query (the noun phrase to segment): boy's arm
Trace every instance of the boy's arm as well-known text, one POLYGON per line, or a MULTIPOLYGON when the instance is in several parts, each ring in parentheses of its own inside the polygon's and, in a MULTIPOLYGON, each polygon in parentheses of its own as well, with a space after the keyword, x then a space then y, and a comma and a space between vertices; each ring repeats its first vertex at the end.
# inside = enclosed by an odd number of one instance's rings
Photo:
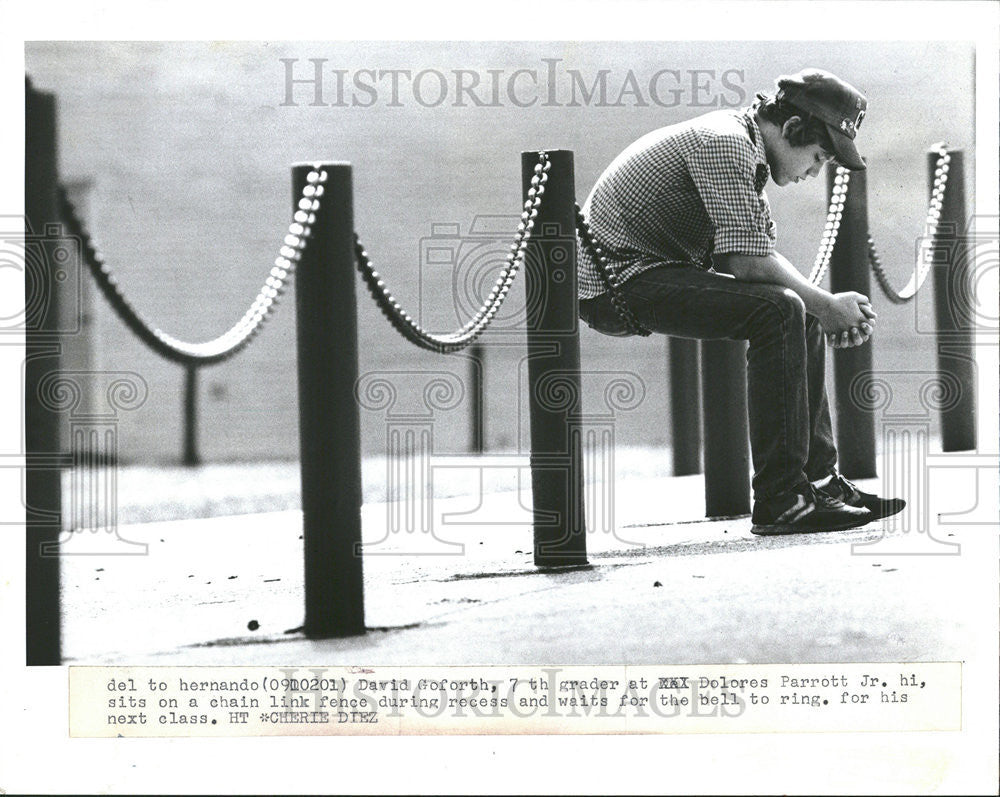
POLYGON ((868 297, 853 291, 833 294, 811 283, 785 258, 776 251, 766 256, 748 255, 736 253, 717 254, 713 256, 716 269, 733 275, 737 280, 772 283, 791 289, 802 299, 808 312, 816 316, 836 347, 861 345, 871 336, 876 315, 872 309, 868 297))

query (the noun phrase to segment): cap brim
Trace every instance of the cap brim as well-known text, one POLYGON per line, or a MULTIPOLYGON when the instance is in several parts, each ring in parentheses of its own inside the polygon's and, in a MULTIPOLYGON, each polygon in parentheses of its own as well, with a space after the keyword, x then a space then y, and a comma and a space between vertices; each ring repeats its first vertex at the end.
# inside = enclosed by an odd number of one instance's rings
POLYGON ((828 130, 835 149, 834 155, 838 163, 851 170, 866 170, 866 165, 853 140, 842 133, 836 128, 827 123, 828 130))

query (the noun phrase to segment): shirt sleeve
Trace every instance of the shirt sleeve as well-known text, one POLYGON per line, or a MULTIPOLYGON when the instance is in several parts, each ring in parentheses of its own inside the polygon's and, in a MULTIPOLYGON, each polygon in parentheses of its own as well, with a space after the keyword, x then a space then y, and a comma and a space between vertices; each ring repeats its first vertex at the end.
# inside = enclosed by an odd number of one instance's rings
POLYGON ((708 137, 700 147, 686 158, 689 172, 714 228, 714 252, 767 256, 773 252, 775 243, 775 228, 766 196, 755 189, 755 178, 758 165, 753 146, 749 140, 737 134, 708 137))

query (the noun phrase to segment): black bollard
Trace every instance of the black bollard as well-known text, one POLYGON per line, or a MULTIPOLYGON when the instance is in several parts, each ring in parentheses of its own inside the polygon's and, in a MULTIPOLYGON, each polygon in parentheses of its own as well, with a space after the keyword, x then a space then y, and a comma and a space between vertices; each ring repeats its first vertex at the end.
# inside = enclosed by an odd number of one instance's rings
MULTIPOLYGON (((547 152, 551 166, 525 259, 526 296, 530 298, 527 310, 527 334, 534 539, 534 562, 538 567, 587 564, 582 459, 580 444, 581 389, 576 260, 574 163, 572 151, 552 150, 547 152)), ((522 152, 523 193, 526 200, 539 158, 537 151, 522 152)))
MULTIPOLYGON (((296 270, 295 285, 304 556, 305 562, 305 632, 311 639, 364 633, 363 577, 361 551, 361 511, 362 495, 359 410, 354 391, 358 376, 358 349, 351 166, 343 162, 314 165, 328 174, 311 236, 296 270)), ((297 206, 313 164, 293 165, 293 199, 297 206)))
POLYGON ((746 514, 750 512, 750 470, 749 431, 747 406, 746 342, 724 340, 706 340, 701 342, 701 368, 704 423, 704 460, 706 517, 720 517, 746 514))
POLYGON ((59 236, 56 188, 58 179, 56 151, 56 101, 54 95, 35 91, 29 83, 26 87, 25 110, 25 282, 25 319, 26 337, 24 382, 26 546, 26 663, 30 665, 57 665, 61 664, 60 576, 59 541, 62 511, 60 462, 61 458, 60 419, 54 406, 39 392, 44 378, 60 370, 59 306, 55 260, 52 256, 59 236))
POLYGON ((476 342, 469 347, 469 368, 468 372, 470 389, 470 451, 479 455, 485 452, 485 420, 484 411, 485 389, 485 377, 484 366, 485 354, 483 346, 476 342))
MULTIPOLYGON (((861 406, 856 397, 862 394, 855 382, 868 379, 873 372, 873 338, 861 346, 834 350, 834 370, 837 444, 839 470, 849 478, 870 478, 876 476, 875 447, 875 410, 861 406)), ((868 225, 866 171, 852 171, 850 175, 849 188, 843 208, 838 236, 829 264, 831 292, 857 291, 871 298, 870 268, 868 258, 868 225)), ((832 194, 837 170, 828 168, 828 195, 832 194)))
POLYGON ((670 416, 672 435, 673 465, 673 475, 677 476, 694 474, 702 472, 701 457, 700 401, 699 355, 699 341, 684 338, 668 337, 668 359, 670 390, 670 416))
POLYGON ((197 399, 198 369, 197 365, 189 364, 185 368, 184 413, 184 434, 182 463, 186 466, 198 466, 201 462, 198 447, 198 418, 197 399))
MULTIPOLYGON (((973 450, 977 448, 976 414, 976 378, 972 339, 975 313, 973 287, 974 258, 970 257, 965 202, 964 169, 964 154, 962 150, 949 150, 950 161, 936 240, 933 249, 932 269, 934 285, 937 340, 938 368, 947 401, 943 401, 940 411, 942 440, 942 451, 947 452, 973 450)), ((928 153, 928 190, 933 188, 939 152, 935 149, 928 153)))

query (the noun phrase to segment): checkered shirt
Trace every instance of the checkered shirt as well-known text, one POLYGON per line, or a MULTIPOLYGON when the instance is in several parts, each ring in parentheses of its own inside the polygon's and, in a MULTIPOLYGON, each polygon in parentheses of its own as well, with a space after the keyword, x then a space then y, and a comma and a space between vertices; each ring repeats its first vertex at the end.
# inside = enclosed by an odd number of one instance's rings
MULTIPOLYGON (((770 175, 760 132, 751 109, 714 111, 689 121, 655 130, 630 145, 604 170, 583 207, 592 231, 622 282, 646 269, 667 263, 689 263, 705 269, 712 267, 711 254, 734 253, 765 256, 774 251, 775 227, 763 187, 770 175)), ((607 289, 598 266, 578 242, 578 294, 581 299, 596 297, 607 289)))

